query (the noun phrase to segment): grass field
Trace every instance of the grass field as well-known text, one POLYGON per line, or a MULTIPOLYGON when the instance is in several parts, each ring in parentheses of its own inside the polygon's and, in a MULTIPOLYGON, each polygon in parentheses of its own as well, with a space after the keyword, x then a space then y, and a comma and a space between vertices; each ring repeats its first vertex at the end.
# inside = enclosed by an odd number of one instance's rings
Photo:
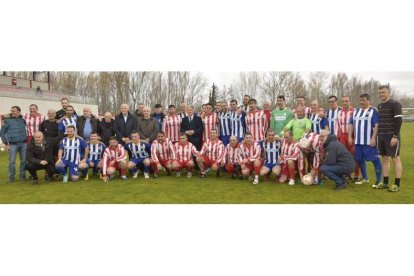
MULTIPOLYGON (((8 154, 0 151, 0 203, 146 203, 230 203, 234 204, 241 203, 265 203, 269 204, 284 203, 414 203, 414 188, 410 182, 414 177, 414 163, 413 159, 414 147, 414 123, 405 123, 402 130, 402 148, 401 155, 403 162, 403 175, 400 192, 391 193, 386 190, 376 190, 367 185, 358 185, 350 184, 347 189, 340 191, 333 191, 334 184, 329 181, 319 186, 305 186, 301 184, 290 186, 269 181, 261 181, 259 185, 253 185, 247 181, 233 180, 227 174, 217 179, 213 173, 203 180, 196 175, 191 180, 184 177, 179 178, 162 175, 157 179, 153 178, 146 180, 141 176, 137 179, 130 178, 126 182, 119 179, 104 183, 98 179, 90 177, 90 181, 81 181, 77 183, 47 182, 42 181, 39 185, 32 185, 30 181, 7 184, 8 167, 7 162, 8 154)), ((374 179, 372 163, 368 163, 370 181, 374 179)), ((391 184, 394 178, 392 173, 390 179, 391 184)), ((39 176, 43 176, 43 172, 39 172, 39 176)))

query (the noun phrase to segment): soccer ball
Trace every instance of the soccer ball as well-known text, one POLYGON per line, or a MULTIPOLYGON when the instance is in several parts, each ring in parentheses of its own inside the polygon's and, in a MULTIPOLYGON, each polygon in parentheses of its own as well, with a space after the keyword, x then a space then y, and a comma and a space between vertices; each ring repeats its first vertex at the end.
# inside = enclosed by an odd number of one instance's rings
POLYGON ((301 138, 299 141, 299 145, 301 149, 307 149, 309 147, 310 143, 310 141, 309 140, 305 138, 301 138))
POLYGON ((314 181, 314 176, 313 178, 312 174, 307 174, 303 176, 302 183, 305 185, 312 185, 314 181))

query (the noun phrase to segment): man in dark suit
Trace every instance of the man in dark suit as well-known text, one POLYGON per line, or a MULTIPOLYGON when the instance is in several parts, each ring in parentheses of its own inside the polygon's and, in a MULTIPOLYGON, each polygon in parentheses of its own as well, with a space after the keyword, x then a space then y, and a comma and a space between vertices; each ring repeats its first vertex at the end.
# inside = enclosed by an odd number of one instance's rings
POLYGON ((48 180, 53 180, 53 174, 57 173, 55 169, 55 165, 56 159, 53 153, 53 145, 46 140, 45 141, 43 132, 39 131, 34 134, 34 138, 29 144, 27 148, 26 158, 27 162, 26 166, 26 170, 29 171, 32 177, 32 184, 38 184, 39 182, 36 170, 45 170, 48 176, 48 180))
POLYGON ((129 113, 129 108, 128 104, 122 104, 121 107, 121 111, 115 118, 114 124, 114 128, 118 141, 123 145, 127 144, 129 141, 129 137, 133 130, 136 130, 137 126, 137 117, 130 112, 129 113))
POLYGON ((192 143, 196 148, 198 151, 201 150, 202 142, 203 125, 201 117, 195 115, 193 106, 187 106, 187 112, 188 116, 184 117, 182 120, 180 132, 184 133, 188 136, 188 141, 192 143))

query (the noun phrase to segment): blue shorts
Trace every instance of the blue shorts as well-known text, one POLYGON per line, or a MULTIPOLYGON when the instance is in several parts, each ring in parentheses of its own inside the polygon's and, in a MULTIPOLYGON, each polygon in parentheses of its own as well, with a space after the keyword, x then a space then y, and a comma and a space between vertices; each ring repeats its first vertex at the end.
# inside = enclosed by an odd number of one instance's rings
POLYGON ((228 135, 224 135, 226 136, 220 136, 220 140, 223 142, 224 146, 225 146, 230 143, 230 137, 232 136, 228 135))
POLYGON ((262 165, 268 168, 270 170, 271 170, 276 166, 280 166, 280 164, 274 163, 270 163, 266 162, 262 165))
POLYGON ((379 159, 378 151, 377 147, 372 147, 369 145, 355 145, 355 157, 354 155, 355 160, 359 162, 362 161, 375 161, 373 160, 379 159))
POLYGON ((87 159, 86 164, 87 162, 88 167, 90 167, 89 163, 90 165, 91 161, 94 165, 94 168, 97 168, 99 163, 101 160, 93 160, 87 159))
POLYGON ((134 163, 138 166, 138 165, 142 165, 144 160, 149 158, 147 158, 147 157, 145 158, 131 158, 130 161, 134 163))
POLYGON ((69 174, 72 175, 77 176, 79 175, 78 164, 65 160, 62 159, 62 163, 65 165, 64 169, 65 171, 68 167, 69 169, 69 174))

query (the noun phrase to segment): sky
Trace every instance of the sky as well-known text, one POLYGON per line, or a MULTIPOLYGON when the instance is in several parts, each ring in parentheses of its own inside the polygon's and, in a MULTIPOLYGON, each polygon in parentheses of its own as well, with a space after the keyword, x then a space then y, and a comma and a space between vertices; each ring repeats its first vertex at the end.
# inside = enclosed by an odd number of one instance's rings
MULTIPOLYGON (((400 72, 396 71, 388 72, 384 72, 376 71, 378 72, 358 71, 342 71, 349 76, 358 75, 364 80, 369 80, 373 78, 383 83, 390 83, 392 87, 396 88, 398 92, 404 93, 408 93, 414 96, 414 71, 410 71, 400 72)), ((238 78, 239 72, 233 71, 202 71, 209 80, 210 84, 213 82, 220 87, 224 85, 228 86, 231 83, 238 78)), ((306 78, 309 72, 301 72, 303 78, 307 79, 306 78)), ((333 72, 329 72, 330 76, 339 72, 331 71, 333 72)))

